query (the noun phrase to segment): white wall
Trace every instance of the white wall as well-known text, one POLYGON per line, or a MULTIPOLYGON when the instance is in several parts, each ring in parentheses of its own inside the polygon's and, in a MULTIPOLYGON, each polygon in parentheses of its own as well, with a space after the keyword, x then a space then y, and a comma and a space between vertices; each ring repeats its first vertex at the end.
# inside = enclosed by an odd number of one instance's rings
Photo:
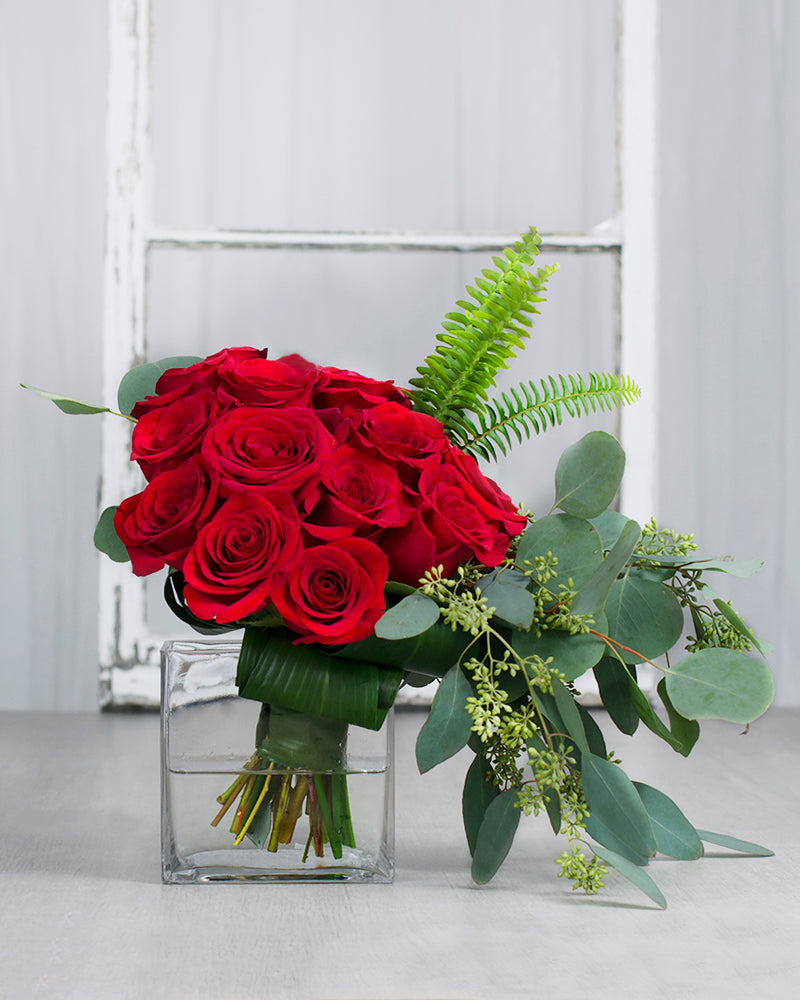
MULTIPOLYGON (((245 23, 270 5, 157 2, 156 86, 173 93, 154 123, 161 168, 155 206, 163 223, 444 228, 586 227, 602 220, 609 204, 609 4, 585 0, 550 6, 518 2, 402 4, 350 3, 336 7, 368 16, 363 30, 399 43, 392 59, 308 19, 313 3, 274 5, 295 47, 269 49, 265 24, 249 32, 250 58, 229 60, 245 23), (407 54, 422 44, 428 61, 416 67, 407 54), (513 139, 517 111, 533 118, 513 139), (295 114, 280 120, 282 100, 295 114)), ((789 326, 799 311, 790 277, 797 266, 797 200, 789 187, 798 170, 797 67, 800 33, 793 3, 682 0, 663 5, 661 44, 661 391, 659 512, 664 523, 696 531, 704 549, 765 556, 769 568, 741 594, 740 607, 782 649, 773 661, 781 702, 800 703, 800 686, 791 668, 789 626, 792 598, 800 598, 790 521, 798 470, 791 377, 800 373, 789 326)), ((99 452, 98 426, 91 418, 69 418, 15 386, 22 380, 90 399, 99 398, 103 204, 105 4, 100 0, 64 4, 0 0, 0 322, 4 352, 0 420, 3 466, 0 608, 6 653, 0 666, 0 707, 75 708, 94 705, 97 656, 95 558, 91 543, 99 452)), ((322 360, 401 379, 411 372, 443 313, 482 261, 388 257, 198 256, 160 252, 153 260, 153 355, 219 348, 229 342, 269 342, 276 353, 302 342, 322 360), (313 280, 320 294, 293 301, 286 282, 313 280)), ((567 257, 520 377, 602 365, 610 350, 607 260, 567 257)), ((499 477, 527 502, 549 495, 553 454, 587 428, 575 423, 551 442, 541 439, 499 477)))

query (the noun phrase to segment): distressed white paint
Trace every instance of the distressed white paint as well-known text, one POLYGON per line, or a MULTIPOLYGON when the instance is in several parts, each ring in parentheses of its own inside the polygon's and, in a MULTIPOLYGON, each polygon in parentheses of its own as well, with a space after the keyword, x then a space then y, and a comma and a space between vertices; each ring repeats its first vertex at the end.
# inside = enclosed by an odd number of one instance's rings
MULTIPOLYGON (((107 212, 103 355, 103 403, 116 410, 116 391, 123 374, 146 357, 146 292, 147 258, 146 228, 149 215, 150 153, 150 0, 111 0, 109 7, 109 64, 107 134, 107 212)), ((101 702, 117 702, 114 681, 117 672, 143 662, 155 664, 157 645, 148 635, 145 613, 143 583, 131 576, 130 566, 103 559, 99 565, 99 639, 101 702)), ((103 419, 100 511, 142 488, 138 469, 130 463, 130 421, 105 413, 103 419)))
POLYGON ((623 230, 620 257, 620 305, 621 309, 620 370, 634 378, 642 390, 642 397, 635 407, 625 408, 620 413, 620 437, 627 454, 626 473, 620 500, 623 512, 642 523, 656 514, 657 424, 658 413, 657 338, 658 291, 657 228, 657 167, 656 126, 658 65, 657 61, 659 0, 621 0, 619 9, 621 16, 619 44, 619 128, 620 210, 623 230))
MULTIPOLYGON (((417 233, 274 231, 190 231, 154 229, 148 240, 149 246, 190 249, 260 249, 426 251, 461 252, 499 252, 519 240, 519 233, 417 233)), ((541 251, 600 252, 618 249, 622 238, 616 220, 610 220, 589 234, 541 233, 541 251)))

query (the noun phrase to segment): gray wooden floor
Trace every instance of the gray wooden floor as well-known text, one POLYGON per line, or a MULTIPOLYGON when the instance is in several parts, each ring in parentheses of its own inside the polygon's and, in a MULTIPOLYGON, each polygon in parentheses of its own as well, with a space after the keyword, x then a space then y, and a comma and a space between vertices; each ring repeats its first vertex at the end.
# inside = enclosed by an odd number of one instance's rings
POLYGON ((647 734, 617 738, 604 715, 597 718, 632 778, 654 784, 675 799, 695 825, 767 844, 777 852, 775 858, 740 858, 713 847, 700 862, 654 861, 650 868, 670 904, 662 912, 613 872, 601 897, 578 896, 558 877, 552 859, 562 849, 543 818, 523 820, 512 852, 495 880, 483 889, 472 885, 460 818, 460 794, 466 760, 460 756, 421 778, 414 769, 413 742, 424 715, 408 709, 397 718, 397 875, 394 885, 160 885, 158 721, 154 715, 100 715, 77 713, 0 713, 0 942, 0 997, 95 998, 292 998, 401 1000, 625 997, 788 998, 800 983, 800 918, 797 826, 800 816, 798 731, 800 710, 772 710, 743 737, 736 726, 709 723, 689 762, 647 734))

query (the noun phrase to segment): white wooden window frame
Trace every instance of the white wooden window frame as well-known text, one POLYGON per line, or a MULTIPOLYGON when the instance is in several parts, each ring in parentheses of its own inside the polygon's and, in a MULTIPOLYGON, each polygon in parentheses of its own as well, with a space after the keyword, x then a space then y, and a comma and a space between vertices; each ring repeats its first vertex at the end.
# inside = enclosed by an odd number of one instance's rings
MULTIPOLYGON (((150 135, 152 0, 109 0, 109 76, 107 139, 107 215, 102 369, 104 404, 115 407, 118 382, 130 367, 147 359, 147 311, 148 255, 152 247, 323 250, 497 252, 517 239, 518 233, 345 232, 158 230, 151 219, 151 158, 150 135)), ((616 262, 615 328, 617 368, 636 377, 644 396, 634 409, 621 411, 619 429, 629 459, 621 505, 624 512, 641 520, 655 512, 657 453, 656 315, 657 311, 656 144, 658 0, 617 0, 615 215, 586 234, 543 233, 543 250, 613 254, 616 262)), ((129 566, 102 558, 99 563, 100 704, 105 708, 158 705, 160 651, 164 638, 148 627, 144 582, 131 575, 129 566)), ((136 469, 129 461, 129 423, 107 414, 103 417, 100 510, 140 488, 136 469)))

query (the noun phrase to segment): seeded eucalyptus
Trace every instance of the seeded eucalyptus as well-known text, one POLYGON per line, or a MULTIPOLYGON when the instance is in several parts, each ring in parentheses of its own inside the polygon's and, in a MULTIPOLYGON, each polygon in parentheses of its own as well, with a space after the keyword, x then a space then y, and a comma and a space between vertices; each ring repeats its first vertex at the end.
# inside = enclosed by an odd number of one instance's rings
MULTIPOLYGON (((521 815, 546 813, 555 833, 567 840, 556 860, 562 876, 587 893, 597 893, 609 868, 614 867, 662 907, 665 899, 644 868, 656 852, 687 860, 702 855, 702 840, 722 836, 697 831, 673 801, 653 787, 632 782, 607 746, 593 715, 578 701, 580 678, 592 670, 611 722, 624 734, 632 734, 641 722, 677 752, 688 756, 699 735, 699 718, 716 718, 747 724, 764 712, 772 699, 772 678, 765 664, 742 651, 766 649, 739 616, 704 582, 710 574, 750 575, 760 564, 699 558, 692 537, 648 523, 644 528, 608 507, 619 486, 625 462, 618 444, 602 432, 591 432, 564 453, 556 475, 556 500, 552 512, 529 526, 502 564, 492 570, 467 562, 451 578, 434 569, 378 623, 378 632, 392 634, 392 623, 402 620, 404 637, 417 636, 417 649, 424 654, 427 635, 442 622, 462 638, 463 651, 444 677, 418 741, 417 758, 422 772, 468 746, 476 754, 463 786, 463 817, 477 883, 491 879, 507 856, 521 815), (655 710, 637 675, 637 665, 647 662, 663 676, 656 690, 667 720, 655 710)), ((729 837, 726 843, 748 853, 771 852, 729 837)))

